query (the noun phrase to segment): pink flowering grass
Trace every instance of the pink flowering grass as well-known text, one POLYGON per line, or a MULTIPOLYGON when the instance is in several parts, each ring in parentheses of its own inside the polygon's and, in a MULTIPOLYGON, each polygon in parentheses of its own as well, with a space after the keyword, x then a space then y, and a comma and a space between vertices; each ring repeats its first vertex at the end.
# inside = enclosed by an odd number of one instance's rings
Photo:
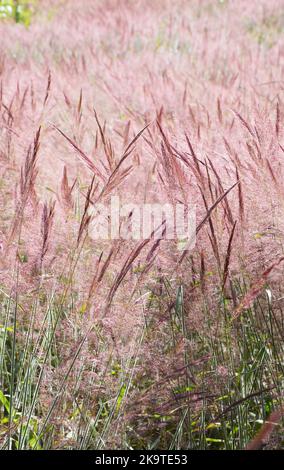
MULTIPOLYGON (((284 132, 283 77, 284 55, 284 9, 281 0, 239 1, 96 0, 83 2, 38 1, 33 5, 30 27, 8 18, 0 21, 0 354, 0 437, 2 449, 100 449, 104 448, 221 449, 251 448, 249 442, 256 435, 269 436, 261 445, 282 447, 281 410, 283 406, 283 286, 284 132), (197 234, 195 247, 191 251, 175 240, 148 238, 144 240, 97 240, 91 237, 92 209, 95 203, 108 204, 115 194, 124 203, 184 203, 197 204, 197 234), (277 432, 272 437, 259 428, 273 412, 277 414, 277 432)), ((127 231, 134 215, 130 211, 122 222, 121 230, 127 231)))

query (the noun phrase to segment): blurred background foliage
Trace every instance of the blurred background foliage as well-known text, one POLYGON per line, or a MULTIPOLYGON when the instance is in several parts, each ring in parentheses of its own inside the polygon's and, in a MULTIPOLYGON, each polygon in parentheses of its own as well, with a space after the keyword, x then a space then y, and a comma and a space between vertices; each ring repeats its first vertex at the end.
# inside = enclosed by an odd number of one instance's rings
POLYGON ((17 23, 21 23, 25 25, 25 26, 29 26, 31 22, 31 19, 35 9, 36 0, 0 0, 0 19, 9 20, 13 20, 17 23))

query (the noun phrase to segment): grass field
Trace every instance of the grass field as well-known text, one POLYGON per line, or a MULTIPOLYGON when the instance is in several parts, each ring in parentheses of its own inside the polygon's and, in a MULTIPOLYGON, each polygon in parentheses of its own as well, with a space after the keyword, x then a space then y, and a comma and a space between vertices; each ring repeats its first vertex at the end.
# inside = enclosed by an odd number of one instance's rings
POLYGON ((0 445, 2 449, 219 449, 283 449, 284 309, 284 6, 282 0, 96 0, 81 2, 71 0, 23 2, 0 1, 0 419, 0 445), (184 239, 168 239, 164 219, 160 237, 130 238, 134 214, 131 204, 167 204, 195 205, 196 209, 196 243, 189 250, 184 239), (108 207, 114 195, 129 206, 121 220, 119 237, 96 238, 93 233, 96 203, 108 207))

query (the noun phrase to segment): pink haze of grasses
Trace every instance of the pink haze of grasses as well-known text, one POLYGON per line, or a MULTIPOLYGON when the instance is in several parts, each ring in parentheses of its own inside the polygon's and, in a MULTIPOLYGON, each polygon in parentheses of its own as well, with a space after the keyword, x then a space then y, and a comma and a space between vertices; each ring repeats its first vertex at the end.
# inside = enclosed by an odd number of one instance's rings
MULTIPOLYGON (((267 278, 276 283, 282 274, 284 146, 283 67, 284 63, 283 2, 279 0, 239 1, 98 0, 81 2, 70 0, 63 2, 40 2, 43 6, 28 29, 21 24, 0 22, 0 126, 0 235, 1 239, 0 272, 1 290, 18 298, 21 305, 18 322, 26 324, 36 291, 41 291, 34 329, 40 328, 50 297, 55 297, 67 308, 57 332, 61 363, 58 369, 46 371, 42 402, 49 404, 51 386, 58 381, 80 338, 90 331, 70 379, 74 380, 84 365, 79 387, 82 394, 95 393, 94 384, 112 355, 127 359, 133 352, 146 317, 153 321, 155 333, 140 352, 144 366, 151 368, 157 380, 182 361, 185 346, 181 341, 173 356, 159 353, 169 306, 175 301, 176 289, 183 284, 188 326, 193 329, 203 330, 203 300, 206 295, 215 329, 214 312, 217 308, 217 291, 224 290, 232 317, 237 317, 261 291, 267 278), (112 195, 119 195, 124 203, 196 203, 199 229, 194 250, 185 254, 173 240, 120 240, 98 241, 88 236, 89 208, 95 200, 107 204, 112 195), (241 275, 252 288, 245 299, 235 298, 230 291, 231 280, 241 275), (160 304, 147 310, 149 292, 161 295, 160 304), (104 347, 97 350, 97 332, 89 329, 96 325, 104 339, 104 347), (170 290, 165 293, 164 279, 170 281, 170 290), (219 200, 210 217, 208 211, 219 200), (234 185, 226 197, 221 196, 234 185), (145 128, 134 142, 135 135, 145 128)), ((167 401, 170 393, 165 388, 163 401, 167 401)))

